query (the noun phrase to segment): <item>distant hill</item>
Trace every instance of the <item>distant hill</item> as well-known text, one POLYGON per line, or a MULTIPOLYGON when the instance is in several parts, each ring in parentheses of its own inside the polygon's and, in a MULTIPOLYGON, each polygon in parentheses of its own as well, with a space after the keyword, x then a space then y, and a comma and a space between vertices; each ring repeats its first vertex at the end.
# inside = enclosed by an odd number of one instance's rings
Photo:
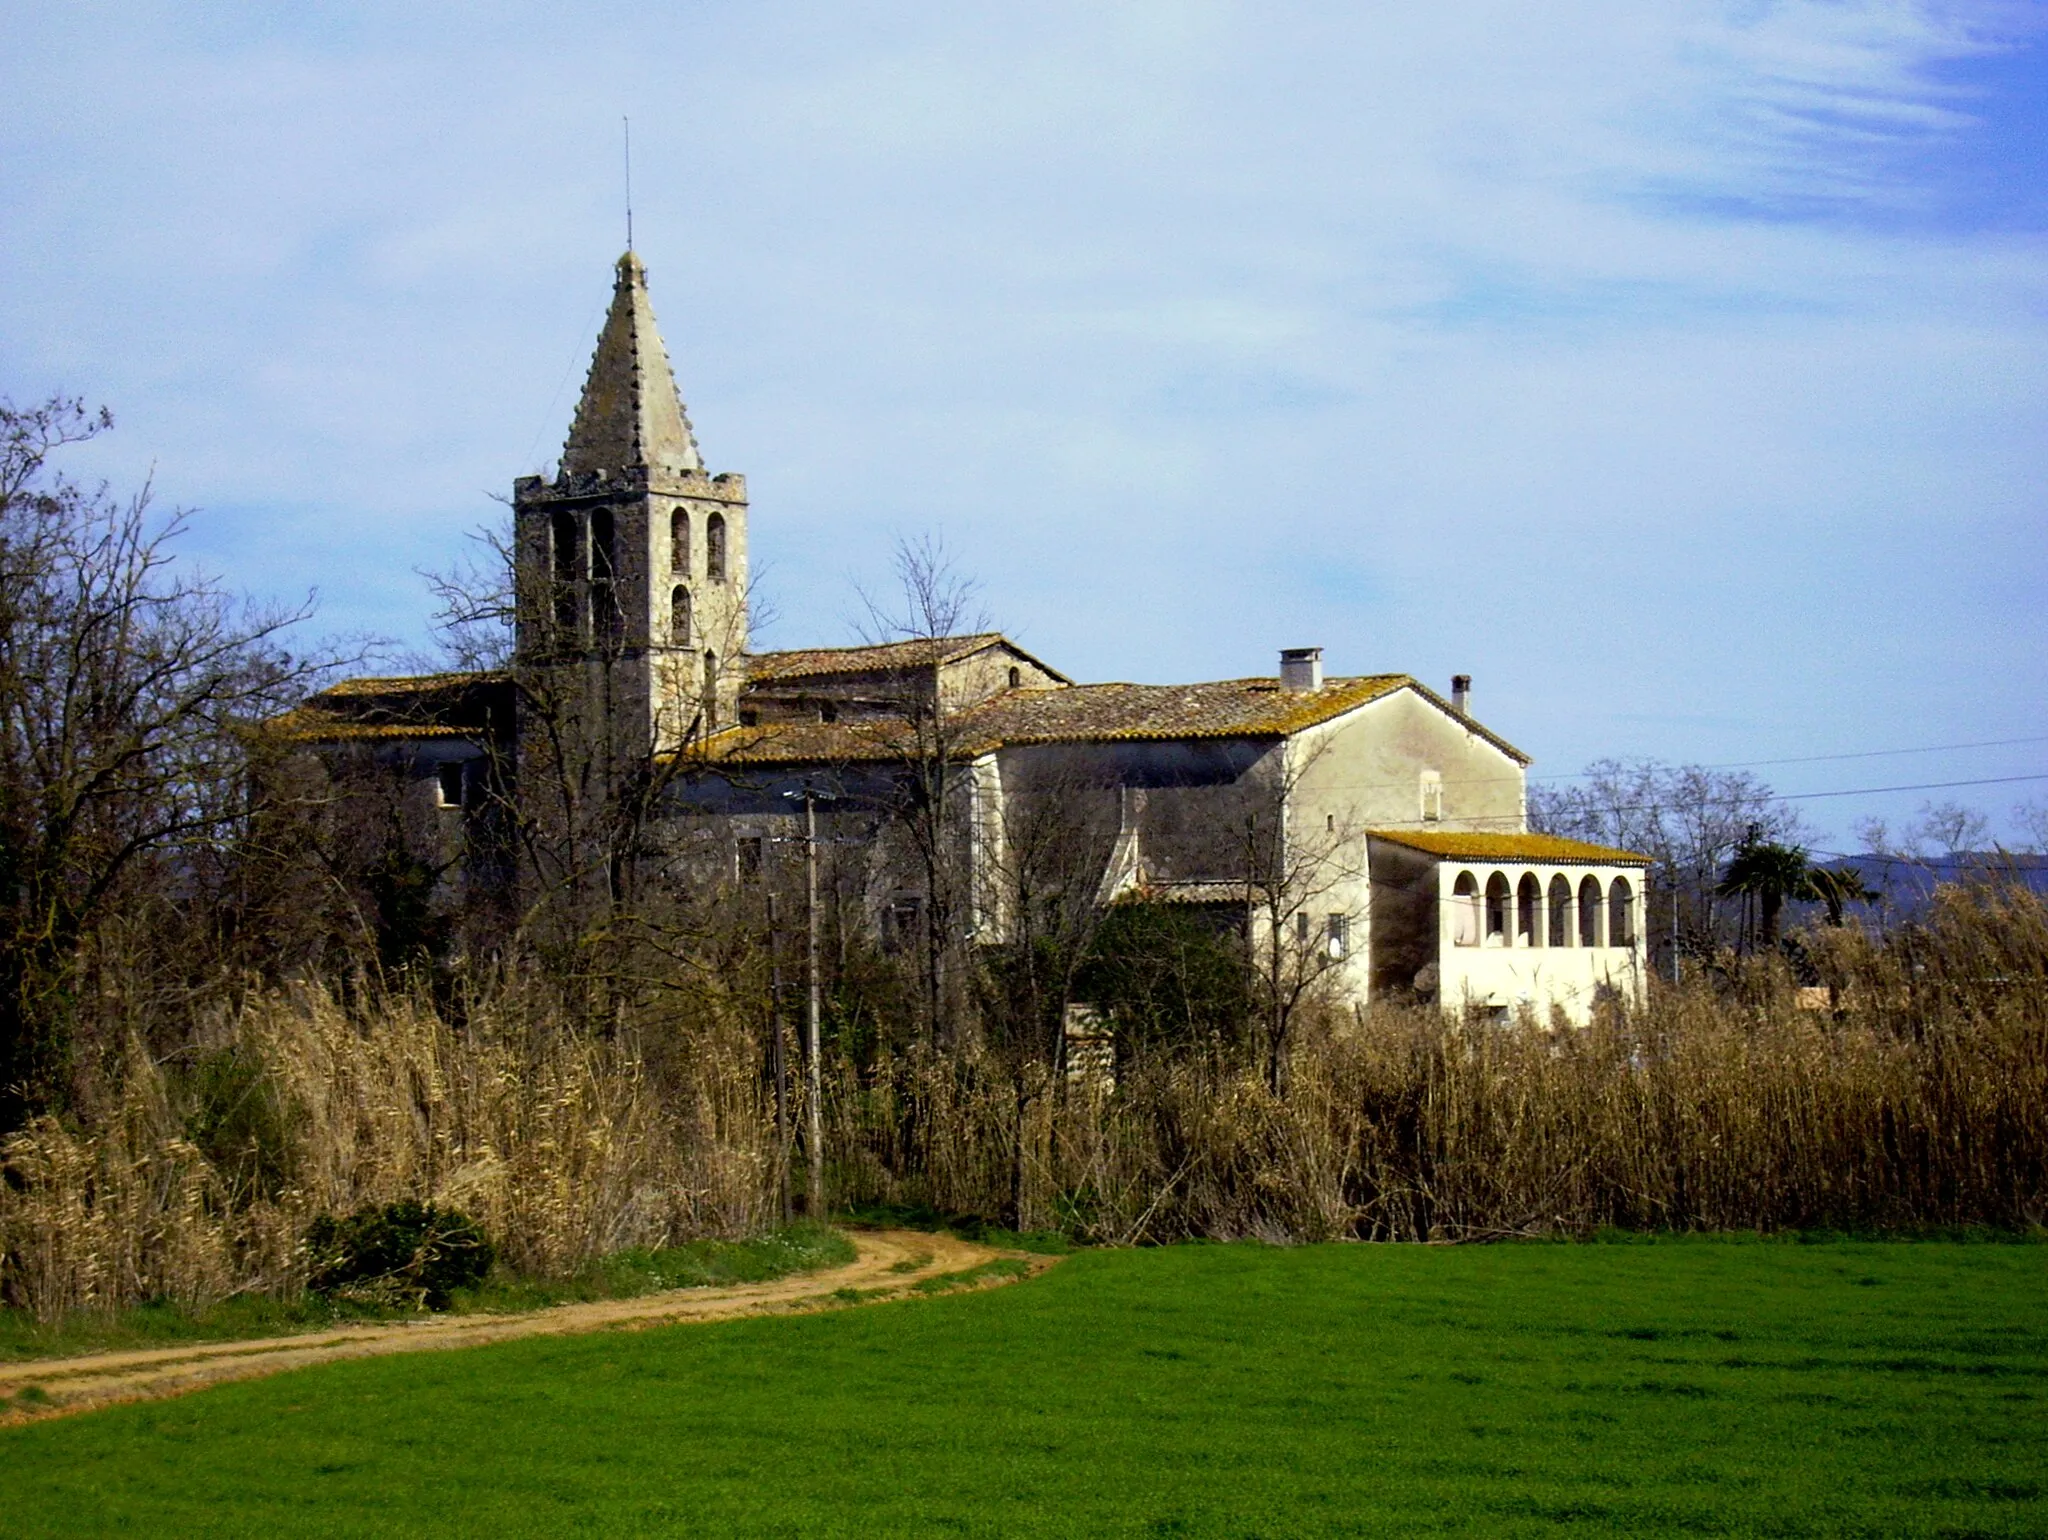
MULTIPOLYGON (((2019 884, 2048 897, 2048 856, 1990 851, 1953 853, 1936 857, 1859 855, 1816 863, 1822 870, 1855 871, 1865 887, 1880 895, 1875 902, 1848 905, 1847 914, 1881 925, 1917 920, 1927 912, 1937 885, 1997 881, 2019 884)), ((1813 902, 1787 906, 1791 913, 1803 919, 1821 912, 1822 906, 1813 902)))

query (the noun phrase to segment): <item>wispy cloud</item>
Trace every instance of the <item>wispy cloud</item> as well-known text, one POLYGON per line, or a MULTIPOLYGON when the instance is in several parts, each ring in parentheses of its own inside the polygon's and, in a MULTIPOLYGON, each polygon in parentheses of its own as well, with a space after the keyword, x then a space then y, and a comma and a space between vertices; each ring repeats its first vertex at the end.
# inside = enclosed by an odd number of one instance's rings
POLYGON ((1163 678, 1252 672, 1284 641, 1326 641, 1337 665, 1481 673, 1494 718, 1554 764, 1627 749, 1721 759, 1887 736, 1907 707, 1961 722, 2044 695, 2044 623, 2015 598, 2048 577, 2039 535, 2048 462, 2048 243, 1995 124, 2027 90, 2048 95, 2038 7, 1863 0, 1651 6, 1637 1, 959 6, 708 3, 675 13, 637 6, 50 7, 15 18, 0 75, 0 379, 18 395, 60 385, 108 397, 125 419, 105 464, 203 506, 207 552, 251 587, 323 586, 333 622, 411 633, 426 607, 411 568, 440 559, 501 488, 558 446, 621 234, 617 118, 633 115, 641 248, 708 454, 752 478, 756 545, 780 573, 783 641, 832 634, 849 572, 879 573, 889 530, 937 526, 986 578, 998 617, 1077 673, 1163 678), (1994 686, 1977 665, 1994 629, 2008 676, 1994 686))

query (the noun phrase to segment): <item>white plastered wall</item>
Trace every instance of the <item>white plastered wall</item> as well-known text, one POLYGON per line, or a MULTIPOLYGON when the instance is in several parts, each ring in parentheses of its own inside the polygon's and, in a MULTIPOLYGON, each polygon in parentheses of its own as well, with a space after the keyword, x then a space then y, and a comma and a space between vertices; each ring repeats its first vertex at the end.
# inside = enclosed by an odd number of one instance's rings
POLYGON ((1446 1012, 1457 1015, 1469 1009, 1530 1010, 1543 1022, 1556 1010, 1574 1025, 1586 1025, 1603 986, 1632 1002, 1641 1000, 1646 978, 1644 869, 1639 866, 1554 865, 1444 859, 1437 864, 1439 997, 1446 1012), (1579 895, 1588 877, 1598 883, 1603 900, 1597 922, 1602 943, 1613 934, 1614 917, 1606 900, 1617 878, 1625 880, 1630 889, 1629 944, 1579 945, 1579 895), (1566 914, 1568 945, 1549 946, 1549 894, 1555 877, 1563 877, 1573 895, 1566 914), (1524 874, 1534 874, 1541 890, 1534 944, 1518 930, 1517 893, 1524 874), (1505 935, 1488 936, 1485 893, 1495 873, 1505 878, 1509 895, 1505 935), (1477 906, 1457 894, 1459 876, 1470 873, 1478 893, 1477 906), (1465 935, 1477 934, 1476 942, 1461 942, 1461 915, 1465 935))
POLYGON ((1314 928, 1326 933, 1329 914, 1346 915, 1350 933, 1346 959, 1331 981, 1338 995, 1352 1003, 1364 1005, 1369 995, 1372 897, 1366 842, 1367 829, 1419 829, 1520 834, 1525 829, 1525 769, 1522 763, 1462 720, 1413 690, 1404 688, 1295 735, 1288 743, 1285 773, 1291 786, 1286 811, 1290 869, 1321 858, 1328 862, 1328 877, 1304 895, 1314 928), (1441 784, 1441 819, 1423 818, 1424 772, 1433 772, 1441 784))

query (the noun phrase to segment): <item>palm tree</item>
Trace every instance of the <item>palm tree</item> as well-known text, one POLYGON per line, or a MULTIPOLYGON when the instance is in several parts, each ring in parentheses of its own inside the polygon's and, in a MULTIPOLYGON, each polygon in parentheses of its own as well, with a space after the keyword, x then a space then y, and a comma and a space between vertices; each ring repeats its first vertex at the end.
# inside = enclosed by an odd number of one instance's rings
POLYGON ((1787 900, 1818 902, 1826 905, 1829 926, 1841 927, 1848 902, 1873 902, 1881 895, 1865 886, 1857 869, 1814 867, 1805 848, 1752 838, 1745 841, 1724 872, 1716 891, 1723 896, 1755 896, 1759 902, 1759 929, 1763 946, 1774 950, 1779 944, 1782 907, 1787 900))
POLYGON ((1790 895, 1796 898, 1820 902, 1826 906, 1829 926, 1839 928, 1844 924, 1845 906, 1851 902, 1872 903, 1882 896, 1864 884, 1859 870, 1853 867, 1830 868, 1809 867, 1803 889, 1790 895))
POLYGON ((1759 928, 1763 947, 1776 950, 1780 937, 1780 919, 1784 902, 1789 898, 1819 897, 1813 886, 1814 873, 1807 851, 1800 847, 1753 839, 1744 842, 1725 870, 1716 891, 1723 896, 1755 896, 1759 904, 1759 928))

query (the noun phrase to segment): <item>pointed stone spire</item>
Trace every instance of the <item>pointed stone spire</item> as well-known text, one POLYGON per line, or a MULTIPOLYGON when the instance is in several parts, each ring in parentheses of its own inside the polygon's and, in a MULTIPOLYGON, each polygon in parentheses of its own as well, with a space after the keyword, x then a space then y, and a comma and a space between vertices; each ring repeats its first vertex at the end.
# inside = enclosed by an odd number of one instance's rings
POLYGON ((645 267, 630 249, 617 262, 614 294, 561 459, 563 475, 600 472, 613 477, 632 469, 672 474, 699 473, 704 469, 648 297, 645 267))

